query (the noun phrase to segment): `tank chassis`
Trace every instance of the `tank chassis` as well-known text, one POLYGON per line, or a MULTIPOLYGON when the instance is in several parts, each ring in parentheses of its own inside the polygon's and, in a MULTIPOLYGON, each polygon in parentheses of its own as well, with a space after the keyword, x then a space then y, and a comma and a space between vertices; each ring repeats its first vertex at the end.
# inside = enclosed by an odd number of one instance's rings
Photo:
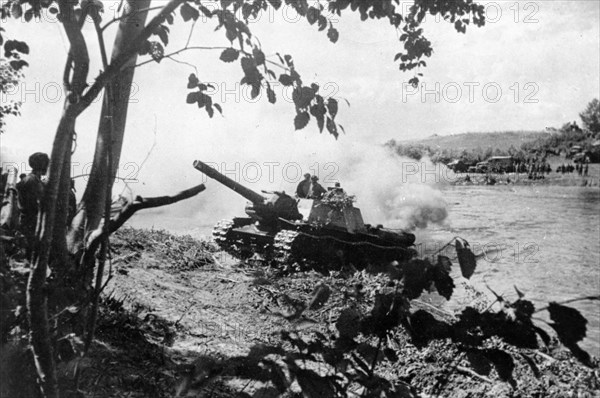
POLYGON ((338 192, 345 197, 341 188, 331 188, 324 199, 298 199, 279 191, 258 193, 229 178, 203 162, 196 160, 193 165, 196 169, 242 196, 249 201, 245 208, 246 216, 220 221, 214 226, 213 235, 216 243, 224 250, 233 255, 242 259, 247 259, 257 254, 266 260, 278 265, 285 266, 293 263, 317 265, 321 267, 330 265, 351 263, 358 268, 370 263, 408 260, 417 254, 414 248, 415 236, 411 233, 386 229, 381 226, 374 227, 364 223, 360 210, 348 200, 334 200, 338 192))

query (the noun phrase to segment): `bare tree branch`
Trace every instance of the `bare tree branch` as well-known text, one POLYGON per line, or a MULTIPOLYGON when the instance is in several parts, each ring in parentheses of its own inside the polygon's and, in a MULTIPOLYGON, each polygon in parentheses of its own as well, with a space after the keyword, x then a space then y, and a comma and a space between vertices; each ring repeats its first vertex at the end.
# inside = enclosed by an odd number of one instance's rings
POLYGON ((165 196, 149 198, 144 198, 138 195, 133 202, 129 202, 111 221, 107 232, 104 228, 99 228, 90 235, 88 247, 85 252, 90 251, 95 247, 97 248, 105 233, 111 234, 117 230, 130 218, 139 210, 160 207, 178 202, 192 197, 205 190, 205 185, 201 184, 180 192, 172 196, 165 196))

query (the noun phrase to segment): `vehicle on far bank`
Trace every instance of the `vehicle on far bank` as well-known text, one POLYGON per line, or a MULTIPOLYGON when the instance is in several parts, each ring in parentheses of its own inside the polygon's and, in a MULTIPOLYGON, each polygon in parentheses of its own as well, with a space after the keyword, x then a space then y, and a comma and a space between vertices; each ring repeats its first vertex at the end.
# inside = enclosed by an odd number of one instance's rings
POLYGON ((500 173, 514 171, 514 159, 510 156, 495 156, 488 159, 487 162, 489 165, 489 171, 500 173))
POLYGON ((470 165, 459 159, 456 159, 446 165, 449 168, 456 173, 463 173, 468 171, 470 165))
POLYGON ((486 172, 490 171, 490 164, 486 161, 482 162, 480 162, 476 164, 476 172, 483 173, 488 173, 486 172))

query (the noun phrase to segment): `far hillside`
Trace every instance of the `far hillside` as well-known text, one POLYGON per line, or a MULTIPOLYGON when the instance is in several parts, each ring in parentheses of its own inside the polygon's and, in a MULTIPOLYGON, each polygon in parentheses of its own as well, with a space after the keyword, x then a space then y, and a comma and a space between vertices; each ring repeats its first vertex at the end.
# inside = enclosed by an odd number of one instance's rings
POLYGON ((494 156, 510 156, 519 163, 535 161, 539 158, 543 161, 549 156, 559 156, 576 161, 600 163, 600 103, 599 99, 593 99, 579 115, 583 126, 581 129, 575 121, 566 123, 560 128, 549 128, 545 131, 516 131, 485 133, 467 133, 445 136, 434 135, 423 139, 413 140, 391 140, 384 144, 398 155, 418 160, 427 155, 435 163, 440 162, 446 164, 457 159, 470 166, 494 156))
POLYGON ((413 140, 397 140, 397 144, 414 144, 427 146, 433 149, 442 148, 447 148, 459 151, 472 151, 480 148, 484 150, 491 148, 495 150, 507 151, 512 146, 520 148, 522 144, 533 141, 539 138, 549 137, 550 132, 514 131, 508 131, 506 132, 478 133, 474 132, 443 136, 435 135, 423 139, 413 140))

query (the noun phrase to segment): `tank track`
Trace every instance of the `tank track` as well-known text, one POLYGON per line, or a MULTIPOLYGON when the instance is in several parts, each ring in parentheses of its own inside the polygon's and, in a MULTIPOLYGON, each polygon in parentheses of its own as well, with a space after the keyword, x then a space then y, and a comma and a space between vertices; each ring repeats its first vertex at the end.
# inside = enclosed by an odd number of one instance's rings
POLYGON ((336 262, 341 266, 340 257, 340 248, 327 239, 293 230, 282 230, 274 236, 272 261, 273 265, 284 270, 290 269, 301 270, 313 269, 326 271, 330 269, 335 268, 336 262))
MULTIPOLYGON (((272 259, 275 266, 286 269, 295 264, 301 269, 331 270, 350 263, 359 269, 368 264, 391 261, 395 259, 400 260, 403 256, 402 252, 391 253, 372 248, 367 245, 344 241, 328 236, 317 236, 293 230, 281 230, 274 238, 272 259)), ((413 251, 415 250, 407 248, 402 250, 408 250, 413 251)), ((411 257, 417 253, 407 255, 411 257)))
POLYGON ((273 255, 272 257, 273 261, 282 266, 290 263, 293 259, 293 250, 294 244, 299 235, 299 232, 291 230, 283 230, 275 235, 273 245, 273 255))
POLYGON ((233 220, 225 220, 218 221, 214 227, 212 233, 215 243, 224 251, 233 256, 237 258, 244 258, 242 251, 232 242, 228 236, 231 231, 235 226, 233 220))

